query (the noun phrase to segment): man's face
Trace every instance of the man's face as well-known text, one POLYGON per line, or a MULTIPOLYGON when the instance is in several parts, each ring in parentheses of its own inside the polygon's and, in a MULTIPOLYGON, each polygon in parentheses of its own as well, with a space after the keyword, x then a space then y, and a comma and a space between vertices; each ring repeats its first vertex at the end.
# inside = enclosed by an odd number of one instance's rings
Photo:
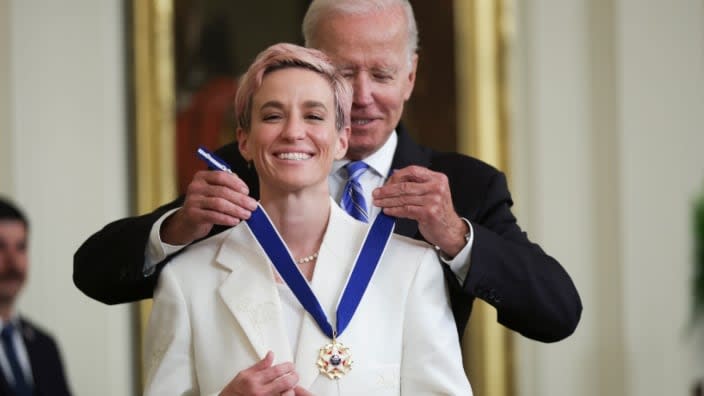
POLYGON ((25 282, 28 264, 27 249, 27 231, 25 226, 21 221, 13 220, 0 220, 0 304, 6 304, 14 302, 15 299, 25 282))
POLYGON ((376 152, 386 141, 401 118, 405 101, 409 99, 414 85, 417 61, 417 54, 409 58, 407 43, 407 28, 401 7, 380 13, 355 16, 343 15, 334 15, 324 20, 318 29, 316 46, 327 54, 351 83, 354 91, 351 115, 352 125, 347 158, 354 160, 362 159, 376 152))

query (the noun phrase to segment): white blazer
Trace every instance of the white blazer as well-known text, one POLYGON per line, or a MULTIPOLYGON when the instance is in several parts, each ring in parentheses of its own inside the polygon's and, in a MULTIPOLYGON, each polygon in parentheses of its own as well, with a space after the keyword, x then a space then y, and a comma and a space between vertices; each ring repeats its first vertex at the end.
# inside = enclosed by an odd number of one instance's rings
MULTIPOLYGON (((272 265, 253 237, 245 222, 237 227, 192 245, 163 269, 156 291, 144 349, 144 366, 147 371, 146 395, 215 395, 240 372, 264 357, 269 349, 275 353, 275 363, 293 361, 300 378, 299 384, 316 395, 472 395, 472 390, 463 370, 459 341, 440 264, 434 251, 427 244, 394 234, 350 324, 338 340, 351 349, 352 370, 341 379, 332 380, 319 373, 316 364, 319 348, 330 342, 307 312, 303 316, 297 351, 291 351, 272 265)), ((311 285, 330 321, 334 324, 337 303, 362 242, 369 226, 350 217, 332 201, 329 222, 321 246, 311 285)))

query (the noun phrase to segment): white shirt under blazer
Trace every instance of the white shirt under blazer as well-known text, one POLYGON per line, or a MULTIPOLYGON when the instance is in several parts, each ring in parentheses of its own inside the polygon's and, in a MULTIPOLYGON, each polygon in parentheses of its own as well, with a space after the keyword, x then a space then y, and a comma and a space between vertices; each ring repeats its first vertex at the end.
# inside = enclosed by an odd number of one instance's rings
MULTIPOLYGON (((300 377, 299 385, 318 395, 471 395, 472 391, 463 370, 460 347, 440 263, 434 250, 427 244, 394 234, 349 325, 337 340, 350 348, 353 362, 351 371, 340 380, 332 380, 319 373, 316 364, 319 348, 330 342, 307 312, 302 322, 296 351, 291 348, 274 275, 275 270, 244 222, 232 229, 190 246, 166 266, 159 277, 144 350, 144 366, 147 371, 146 395, 216 395, 240 372, 262 359, 269 350, 274 351, 275 363, 292 360, 300 377)), ((331 200, 331 213, 310 285, 333 325, 338 301, 369 225, 354 220, 331 200)))

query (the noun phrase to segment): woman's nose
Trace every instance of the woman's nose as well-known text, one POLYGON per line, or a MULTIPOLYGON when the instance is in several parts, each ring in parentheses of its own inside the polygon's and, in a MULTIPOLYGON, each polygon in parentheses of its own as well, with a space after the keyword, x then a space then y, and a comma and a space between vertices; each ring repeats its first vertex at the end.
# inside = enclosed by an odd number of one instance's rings
POLYGON ((285 123, 284 128, 282 132, 282 136, 291 139, 300 139, 304 137, 306 133, 305 130, 305 124, 302 119, 298 116, 293 116, 288 118, 287 122, 285 123))

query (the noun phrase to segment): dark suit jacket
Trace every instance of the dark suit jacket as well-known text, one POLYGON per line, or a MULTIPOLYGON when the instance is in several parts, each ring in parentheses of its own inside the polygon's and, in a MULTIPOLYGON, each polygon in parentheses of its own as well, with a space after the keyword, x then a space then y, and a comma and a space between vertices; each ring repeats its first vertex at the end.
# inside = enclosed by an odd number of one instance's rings
MULTIPOLYGON (((57 346, 52 337, 35 326, 23 318, 20 318, 20 324, 22 337, 24 341, 33 375, 34 391, 34 396, 66 396, 71 395, 66 379, 60 354, 57 346)), ((0 370, 0 396, 11 396, 13 395, 4 376, 0 370)))
MULTIPOLYGON (((469 317, 475 296, 497 308, 499 322, 509 328, 535 340, 551 342, 563 339, 573 332, 581 316, 581 301, 572 280, 560 264, 527 238, 510 210, 512 202, 504 175, 493 167, 474 158, 454 153, 441 153, 417 145, 404 130, 403 125, 398 125, 398 143, 391 169, 398 169, 411 165, 419 165, 447 175, 455 208, 458 214, 471 222, 475 232, 469 273, 464 284, 459 284, 449 268, 445 265, 446 279, 450 286, 452 306, 459 332, 463 331, 469 317)), ((108 304, 127 302, 151 297, 158 276, 142 277, 145 249, 151 227, 164 212, 181 204, 182 198, 147 215, 119 220, 109 224, 85 242, 74 255, 74 284, 87 295, 108 304)), ((258 180, 254 171, 249 169, 238 151, 236 142, 220 148, 216 153, 230 163, 231 167, 250 187, 251 195, 258 199, 258 180)), ((422 240, 416 221, 398 218, 395 232, 422 240)), ((223 227, 214 227, 213 233, 221 232, 223 227)))

